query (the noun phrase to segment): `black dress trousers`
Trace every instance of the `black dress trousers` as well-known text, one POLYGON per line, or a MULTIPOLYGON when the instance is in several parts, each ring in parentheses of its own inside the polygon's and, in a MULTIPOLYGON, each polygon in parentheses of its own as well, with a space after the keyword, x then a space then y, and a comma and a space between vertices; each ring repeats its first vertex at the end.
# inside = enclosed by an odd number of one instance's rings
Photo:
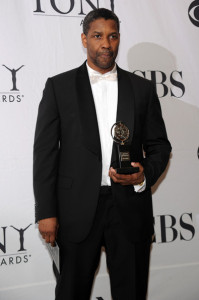
POLYGON ((106 251, 107 265, 110 277, 111 288, 111 292, 113 300, 146 300, 148 277, 149 261, 151 241, 147 241, 140 243, 134 244, 128 240, 123 232, 120 220, 112 193, 110 187, 102 187, 99 198, 95 219, 91 231, 85 240, 80 243, 63 243, 58 237, 58 243, 60 247, 60 275, 56 274, 57 279, 56 294, 56 300, 89 300, 90 298, 94 276, 100 260, 101 251, 101 247, 104 246, 106 251))

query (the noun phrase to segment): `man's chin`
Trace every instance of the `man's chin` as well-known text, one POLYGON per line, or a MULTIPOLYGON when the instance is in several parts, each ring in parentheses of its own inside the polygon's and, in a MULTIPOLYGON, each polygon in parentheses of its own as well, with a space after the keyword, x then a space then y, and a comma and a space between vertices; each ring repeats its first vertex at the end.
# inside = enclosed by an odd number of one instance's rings
POLYGON ((115 62, 115 60, 111 59, 112 60, 108 60, 104 61, 106 60, 98 62, 97 61, 97 66, 100 68, 105 70, 110 68, 114 66, 115 62))

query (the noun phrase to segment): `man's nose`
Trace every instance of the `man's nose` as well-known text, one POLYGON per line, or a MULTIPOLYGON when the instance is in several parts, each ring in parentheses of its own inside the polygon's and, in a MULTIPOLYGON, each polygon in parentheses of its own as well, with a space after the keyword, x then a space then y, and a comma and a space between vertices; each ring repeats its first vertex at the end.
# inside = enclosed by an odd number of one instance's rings
POLYGON ((111 46, 109 38, 104 38, 103 40, 102 47, 105 48, 110 49, 111 47, 111 46))

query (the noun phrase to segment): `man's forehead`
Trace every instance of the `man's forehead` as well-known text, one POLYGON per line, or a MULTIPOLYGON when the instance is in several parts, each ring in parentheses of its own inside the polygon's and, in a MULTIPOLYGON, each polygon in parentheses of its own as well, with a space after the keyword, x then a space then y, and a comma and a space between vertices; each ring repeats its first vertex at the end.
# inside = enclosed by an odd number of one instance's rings
POLYGON ((95 32, 93 31, 99 32, 103 31, 105 29, 109 29, 109 30, 114 32, 118 32, 117 25, 115 21, 111 19, 107 19, 107 20, 103 18, 99 18, 101 19, 94 20, 94 21, 90 23, 89 30, 90 31, 95 32))

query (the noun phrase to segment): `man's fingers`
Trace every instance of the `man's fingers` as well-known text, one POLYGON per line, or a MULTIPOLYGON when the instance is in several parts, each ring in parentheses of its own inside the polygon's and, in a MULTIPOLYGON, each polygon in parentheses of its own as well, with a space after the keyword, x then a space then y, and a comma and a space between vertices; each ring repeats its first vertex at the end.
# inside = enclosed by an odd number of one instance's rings
POLYGON ((116 174, 118 173, 114 174, 114 176, 112 173, 111 177, 115 183, 116 182, 120 183, 125 182, 123 183, 130 181, 135 181, 139 180, 140 175, 139 173, 129 174, 116 174))
POLYGON ((42 233, 40 232, 41 235, 44 240, 46 238, 46 234, 44 233, 42 233))
POLYGON ((112 167, 110 169, 111 174, 117 174, 115 169, 112 167))
POLYGON ((52 247, 53 246, 55 245, 55 241, 56 237, 55 233, 46 233, 48 234, 44 233, 46 234, 42 234, 42 238, 44 239, 46 243, 51 243, 52 247))
POLYGON ((131 174, 118 174, 115 169, 111 168, 110 167, 109 174, 109 175, 114 182, 123 185, 135 185, 139 184, 144 181, 144 169, 140 163, 137 163, 133 162, 130 164, 134 167, 139 167, 139 172, 131 174))
POLYGON ((53 234, 51 235, 50 236, 50 240, 51 246, 53 246, 54 248, 55 244, 55 235, 53 234))
POLYGON ((116 183, 120 183, 122 185, 127 185, 131 184, 129 183, 131 179, 130 177, 125 179, 125 178, 118 177, 114 176, 111 176, 112 180, 116 183))
POLYGON ((47 235, 45 237, 45 242, 48 243, 50 242, 50 237, 51 236, 47 235))
POLYGON ((134 167, 139 167, 139 172, 137 173, 142 173, 144 169, 143 167, 140 163, 136 162, 131 162, 131 165, 134 167))

